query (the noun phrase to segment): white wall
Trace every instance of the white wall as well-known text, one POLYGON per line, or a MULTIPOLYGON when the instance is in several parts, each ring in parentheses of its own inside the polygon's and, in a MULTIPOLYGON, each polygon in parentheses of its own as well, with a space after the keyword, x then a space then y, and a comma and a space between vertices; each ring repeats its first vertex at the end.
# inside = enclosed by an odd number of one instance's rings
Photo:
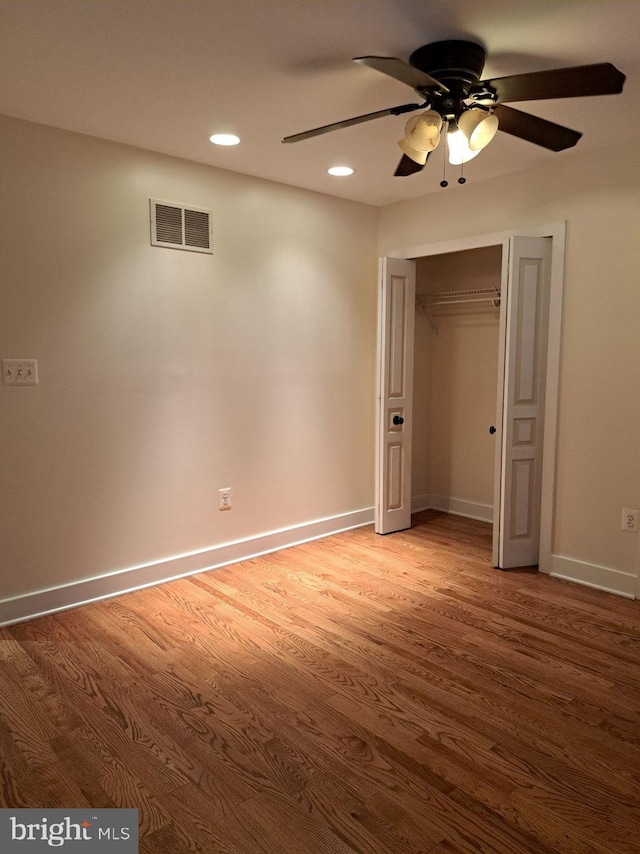
POLYGON ((1 251, 0 357, 38 358, 41 384, 34 388, 0 388, 1 479, 0 500, 0 600, 173 557, 285 527, 372 507, 373 495, 373 441, 376 305, 376 209, 14 119, 0 120, 2 177, 0 221, 1 251), (213 209, 214 256, 149 246, 149 197, 213 209), (217 510, 217 489, 231 486, 234 509, 223 513, 217 510))
POLYGON ((379 253, 478 234, 567 220, 567 237, 554 528, 552 549, 558 574, 574 574, 580 580, 632 593, 637 570, 638 536, 621 532, 621 508, 640 508, 640 456, 637 449, 640 432, 640 323, 638 212, 640 208, 640 147, 606 151, 597 156, 580 154, 579 149, 549 156, 549 166, 474 184, 471 163, 465 187, 452 186, 437 196, 437 206, 433 196, 389 206, 381 210, 379 253))

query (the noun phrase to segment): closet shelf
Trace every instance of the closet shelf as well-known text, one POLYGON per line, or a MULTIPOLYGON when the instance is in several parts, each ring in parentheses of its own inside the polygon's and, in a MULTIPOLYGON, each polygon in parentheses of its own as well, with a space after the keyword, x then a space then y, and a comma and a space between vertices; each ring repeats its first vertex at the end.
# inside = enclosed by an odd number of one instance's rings
POLYGON ((438 328, 434 323, 432 318, 440 314, 444 314, 456 311, 456 307, 461 306, 463 311, 466 306, 472 306, 479 310, 489 310, 498 308, 500 304, 501 293, 500 289, 494 287, 461 291, 438 292, 431 294, 421 294, 416 296, 416 307, 419 312, 427 315, 436 333, 438 328))
POLYGON ((464 291, 437 292, 432 294, 423 294, 416 297, 418 307, 430 313, 442 306, 449 308, 461 305, 468 305, 473 304, 490 308, 496 308, 500 306, 501 291, 497 288, 484 288, 464 291))

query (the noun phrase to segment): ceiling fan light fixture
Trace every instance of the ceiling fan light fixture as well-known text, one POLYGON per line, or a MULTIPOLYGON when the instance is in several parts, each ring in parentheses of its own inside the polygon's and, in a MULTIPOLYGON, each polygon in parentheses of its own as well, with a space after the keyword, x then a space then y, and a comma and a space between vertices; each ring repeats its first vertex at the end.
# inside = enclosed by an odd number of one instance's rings
POLYGON ((405 126, 405 138, 408 144, 414 149, 424 152, 429 152, 434 150, 439 144, 442 125, 442 117, 434 110, 428 110, 423 113, 408 120, 405 126))
MULTIPOLYGON (((610 63, 604 62, 484 79, 485 49, 478 43, 458 39, 447 39, 427 44, 413 51, 408 63, 396 57, 370 56, 357 57, 355 61, 411 87, 423 102, 402 104, 360 115, 285 137, 283 143, 298 142, 380 118, 428 109, 406 125, 404 138, 398 144, 404 154, 394 174, 403 177, 420 172, 430 154, 437 146, 444 122, 449 140, 449 161, 456 166, 470 160, 489 144, 498 129, 498 115, 502 132, 552 151, 561 151, 575 146, 583 134, 507 105, 512 102, 572 98, 584 96, 619 94, 623 89, 625 75, 610 63), (458 132, 458 120, 463 131, 458 132)), ((466 180, 461 173, 459 182, 466 180)))
POLYGON ((491 141, 495 135, 498 129, 498 118, 495 114, 476 109, 469 109, 464 112, 458 120, 458 127, 467 139, 470 150, 474 152, 478 152, 487 146, 491 141))

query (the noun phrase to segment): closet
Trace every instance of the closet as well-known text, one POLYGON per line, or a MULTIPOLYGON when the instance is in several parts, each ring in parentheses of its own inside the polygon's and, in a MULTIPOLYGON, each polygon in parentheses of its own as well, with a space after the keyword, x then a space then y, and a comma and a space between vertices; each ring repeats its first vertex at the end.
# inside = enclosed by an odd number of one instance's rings
POLYGON ((495 424, 497 395, 502 245, 416 258, 416 305, 414 351, 412 460, 412 506, 414 510, 433 508, 493 522, 495 439, 489 429, 495 424))

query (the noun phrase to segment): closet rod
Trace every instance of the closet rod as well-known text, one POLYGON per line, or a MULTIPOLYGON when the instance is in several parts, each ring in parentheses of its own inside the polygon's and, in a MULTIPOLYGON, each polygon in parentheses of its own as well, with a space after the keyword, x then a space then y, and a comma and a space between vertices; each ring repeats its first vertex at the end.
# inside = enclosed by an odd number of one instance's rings
POLYGON ((441 300, 438 302, 431 303, 431 308, 434 308, 439 305, 464 305, 467 303, 490 302, 497 308, 500 304, 500 297, 484 297, 481 299, 463 299, 441 300))
POLYGON ((443 300, 435 300, 430 304, 432 308, 439 305, 454 305, 484 302, 491 302, 497 307, 496 303, 499 303, 500 297, 499 293, 491 297, 467 298, 463 299, 443 300))
POLYGON ((429 309, 434 309, 438 306, 452 306, 464 304, 491 303, 496 309, 500 304, 501 292, 499 288, 493 287, 488 288, 481 288, 463 291, 452 291, 436 293, 432 294, 428 304, 429 309))
POLYGON ((449 298, 474 297, 491 296, 500 296, 500 289, 494 286, 495 287, 489 287, 464 290, 447 291, 436 292, 431 295, 434 300, 449 298))

